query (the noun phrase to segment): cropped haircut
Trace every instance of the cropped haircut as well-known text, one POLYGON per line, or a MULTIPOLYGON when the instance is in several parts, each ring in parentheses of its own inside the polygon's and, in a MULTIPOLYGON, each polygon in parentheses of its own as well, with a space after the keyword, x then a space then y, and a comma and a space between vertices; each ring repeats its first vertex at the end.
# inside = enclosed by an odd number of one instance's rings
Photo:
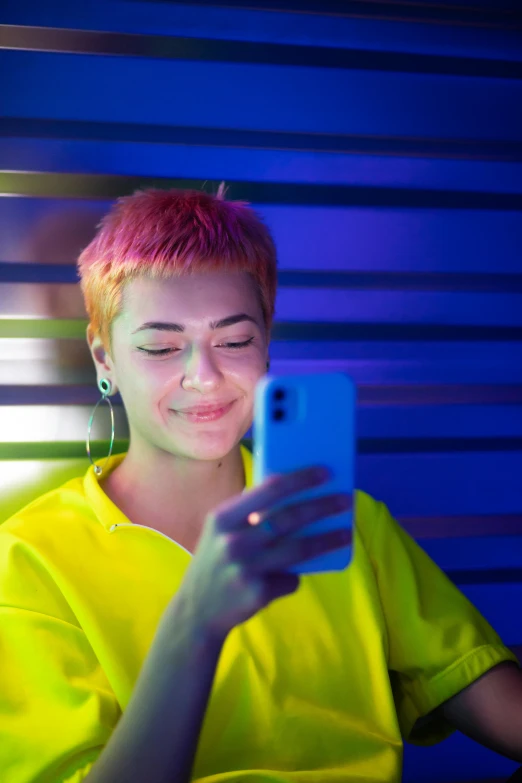
POLYGON ((104 348, 112 355, 111 325, 123 308, 123 290, 125 282, 144 276, 158 280, 211 271, 249 272, 256 285, 268 340, 274 316, 277 279, 275 245, 269 230, 260 217, 246 202, 226 201, 223 182, 216 195, 194 190, 164 190, 152 188, 138 191, 129 196, 119 198, 98 225, 96 235, 78 257, 77 268, 86 309, 93 332, 101 338, 104 348))

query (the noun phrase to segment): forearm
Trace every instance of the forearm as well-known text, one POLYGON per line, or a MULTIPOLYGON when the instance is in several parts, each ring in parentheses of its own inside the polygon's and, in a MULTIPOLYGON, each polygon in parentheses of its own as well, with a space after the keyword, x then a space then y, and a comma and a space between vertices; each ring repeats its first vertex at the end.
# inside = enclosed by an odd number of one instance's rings
POLYGON ((515 761, 522 762, 522 670, 512 661, 498 664, 438 708, 444 718, 463 733, 487 747, 515 761))
POLYGON ((181 600, 168 608, 160 623, 151 648, 140 673, 130 701, 109 741, 86 779, 90 783, 153 783, 187 783, 190 777, 201 728, 223 642, 208 638, 203 628, 197 626, 186 610, 185 604, 181 600))

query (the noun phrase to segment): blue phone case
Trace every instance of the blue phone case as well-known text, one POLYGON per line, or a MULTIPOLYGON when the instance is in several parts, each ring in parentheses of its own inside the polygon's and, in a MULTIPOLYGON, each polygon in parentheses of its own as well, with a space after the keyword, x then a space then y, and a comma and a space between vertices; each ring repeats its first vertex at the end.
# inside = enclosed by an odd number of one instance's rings
MULTIPOLYGON (((327 465, 332 473, 332 478, 320 486, 292 495, 273 509, 309 498, 340 492, 353 494, 355 479, 355 421, 356 387, 351 377, 339 372, 308 374, 266 375, 256 384, 253 429, 253 479, 256 486, 275 473, 285 473, 316 465, 327 465)), ((350 564, 353 547, 348 546, 300 563, 287 570, 297 574, 342 570, 350 564)), ((294 534, 299 537, 315 534, 353 525, 353 511, 349 510, 314 522, 294 534)))

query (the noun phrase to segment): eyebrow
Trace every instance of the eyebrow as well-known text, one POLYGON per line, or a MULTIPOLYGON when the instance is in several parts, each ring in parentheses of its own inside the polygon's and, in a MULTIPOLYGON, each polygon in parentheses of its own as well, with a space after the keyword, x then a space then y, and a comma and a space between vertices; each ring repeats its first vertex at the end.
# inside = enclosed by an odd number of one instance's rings
MULTIPOLYGON (((185 326, 181 324, 166 322, 149 321, 143 324, 137 329, 132 332, 132 334, 145 330, 150 330, 169 331, 181 333, 185 331, 185 326)), ((214 330, 227 327, 243 321, 249 321, 259 326, 256 320, 252 317, 244 313, 232 315, 217 321, 209 323, 210 330, 214 330)))

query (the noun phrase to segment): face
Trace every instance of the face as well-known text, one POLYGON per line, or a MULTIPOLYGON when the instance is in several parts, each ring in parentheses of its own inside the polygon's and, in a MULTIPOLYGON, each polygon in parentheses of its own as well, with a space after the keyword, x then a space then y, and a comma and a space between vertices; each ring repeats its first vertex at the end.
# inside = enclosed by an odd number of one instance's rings
POLYGON ((128 419, 132 445, 142 448, 143 453, 150 453, 150 447, 194 459, 218 459, 228 453, 240 440, 252 425, 255 385, 265 373, 268 356, 268 347, 262 313, 254 282, 246 272, 212 272, 166 280, 137 279, 126 283, 123 296, 123 309, 112 325, 112 357, 105 353, 100 340, 88 329, 88 340, 99 377, 109 378, 121 395, 128 419), (187 409, 197 406, 222 407, 230 403, 232 407, 218 419, 202 421, 187 413, 187 409), (224 321, 240 314, 253 320, 224 321), (154 328, 153 324, 177 324, 177 327, 154 328))

